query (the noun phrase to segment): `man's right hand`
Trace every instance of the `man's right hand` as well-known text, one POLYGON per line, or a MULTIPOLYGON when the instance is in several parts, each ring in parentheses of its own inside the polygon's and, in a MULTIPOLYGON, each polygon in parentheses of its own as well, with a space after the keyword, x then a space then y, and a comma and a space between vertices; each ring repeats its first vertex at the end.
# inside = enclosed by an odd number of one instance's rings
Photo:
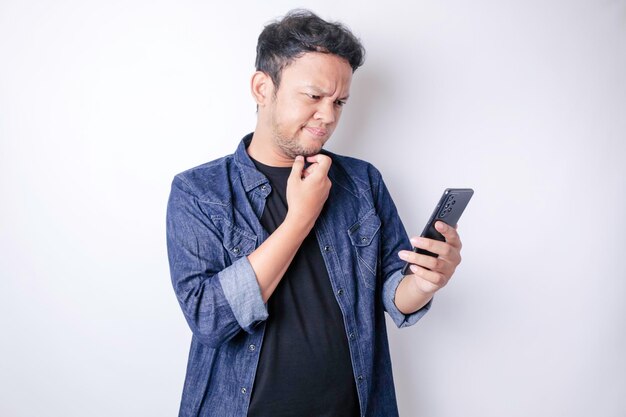
POLYGON ((268 301, 293 259, 303 241, 309 233, 316 221, 328 196, 332 184, 327 175, 332 161, 328 156, 317 154, 306 159, 313 164, 304 170, 304 157, 298 156, 295 161, 287 185, 287 196, 288 210, 285 220, 255 251, 248 255, 248 259, 256 275, 264 302, 268 301))
POLYGON ((288 206, 287 217, 295 219, 299 222, 303 222, 312 227, 320 213, 324 204, 328 197, 332 183, 328 177, 328 172, 332 162, 331 158, 322 154, 319 154, 308 157, 306 160, 312 164, 304 170, 304 159, 301 155, 295 159, 290 176, 288 180, 286 193, 288 206))

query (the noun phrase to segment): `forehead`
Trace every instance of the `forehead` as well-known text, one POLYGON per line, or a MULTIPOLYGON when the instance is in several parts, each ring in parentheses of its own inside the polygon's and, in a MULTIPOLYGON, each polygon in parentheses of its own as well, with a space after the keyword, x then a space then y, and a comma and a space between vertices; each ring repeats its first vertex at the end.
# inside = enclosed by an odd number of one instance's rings
POLYGON ((311 86, 326 91, 341 94, 339 95, 348 94, 352 77, 352 69, 347 60, 333 54, 314 52, 309 52, 296 59, 283 69, 280 82, 281 88, 285 84, 290 87, 302 87, 311 86))

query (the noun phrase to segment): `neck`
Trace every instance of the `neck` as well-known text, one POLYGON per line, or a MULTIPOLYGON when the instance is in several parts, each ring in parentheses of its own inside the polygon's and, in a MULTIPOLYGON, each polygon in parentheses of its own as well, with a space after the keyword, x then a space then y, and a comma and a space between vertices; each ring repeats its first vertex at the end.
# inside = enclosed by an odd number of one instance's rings
POLYGON ((257 123, 257 125, 250 144, 247 149, 248 155, 255 160, 265 165, 275 167, 292 167, 294 160, 282 154, 277 148, 272 138, 271 132, 268 132, 263 129, 257 123))

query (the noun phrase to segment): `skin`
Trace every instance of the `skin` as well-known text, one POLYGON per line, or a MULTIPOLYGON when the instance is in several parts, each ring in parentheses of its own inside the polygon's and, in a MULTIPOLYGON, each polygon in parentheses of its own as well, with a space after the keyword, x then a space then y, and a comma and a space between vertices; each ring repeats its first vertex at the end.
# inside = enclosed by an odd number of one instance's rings
MULTIPOLYGON (((285 67, 282 72, 280 85, 277 89, 269 76, 262 72, 253 73, 251 84, 251 91, 258 107, 257 125, 250 145, 247 150, 250 156, 263 164, 280 167, 293 167, 287 185, 288 211, 285 220, 267 240, 248 256, 260 286, 263 299, 266 303, 281 280, 303 241, 313 227, 329 194, 332 184, 327 175, 333 160, 319 153, 336 128, 344 105, 348 99, 353 70, 347 61, 334 55, 314 52, 304 54, 285 67), (304 158, 311 164, 304 170, 304 158)), ((399 310, 405 314, 409 314, 420 309, 433 297, 434 293, 446 285, 460 262, 461 241, 456 230, 439 221, 435 227, 445 236, 446 242, 415 237, 411 241, 414 246, 437 253, 440 258, 434 258, 407 251, 400 251, 399 257, 414 264, 411 268, 413 273, 404 277, 396 292, 395 302, 399 310)))
POLYGON ((446 242, 439 241, 415 236, 410 239, 413 246, 438 254, 436 258, 404 250, 397 253, 400 258, 413 264, 410 267, 412 274, 405 276, 396 290, 395 303, 399 310, 405 314, 419 310, 433 297, 435 293, 446 285, 454 273, 461 260, 460 252, 462 247, 461 241, 456 229, 438 220, 435 225, 436 229, 445 237, 446 242))
POLYGON ((252 78, 252 92, 259 107, 257 125, 248 152, 254 158, 267 165, 287 167, 292 166, 296 156, 301 155, 307 157, 318 154, 335 129, 340 118, 343 105, 348 99, 352 75, 352 70, 347 61, 334 55, 319 53, 306 53, 282 70, 280 87, 276 89, 270 77, 266 73, 256 72, 252 78))

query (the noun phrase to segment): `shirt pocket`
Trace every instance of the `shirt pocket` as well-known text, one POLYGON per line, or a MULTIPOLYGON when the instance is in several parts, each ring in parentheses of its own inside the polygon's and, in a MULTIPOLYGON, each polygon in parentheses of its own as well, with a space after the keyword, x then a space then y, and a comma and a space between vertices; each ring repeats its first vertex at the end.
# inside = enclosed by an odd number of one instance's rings
POLYGON ((227 256, 229 259, 231 264, 240 258, 248 255, 254 251, 256 246, 256 236, 246 231, 223 218, 213 218, 214 222, 221 230, 223 235, 222 244, 227 256))
POLYGON ((348 229, 348 234, 356 256, 358 272, 365 286, 373 291, 376 287, 378 262, 380 243, 380 232, 381 222, 373 208, 348 229))

